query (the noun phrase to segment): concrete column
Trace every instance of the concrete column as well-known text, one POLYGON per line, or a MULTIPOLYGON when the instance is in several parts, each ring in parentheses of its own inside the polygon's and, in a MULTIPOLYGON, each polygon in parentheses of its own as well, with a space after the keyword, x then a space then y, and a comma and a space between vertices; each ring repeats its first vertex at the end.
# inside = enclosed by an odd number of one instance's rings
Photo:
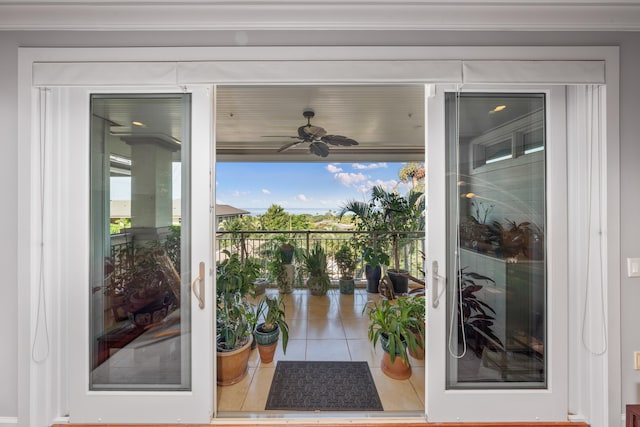
POLYGON ((172 223, 172 153, 179 149, 179 145, 154 137, 131 137, 121 138, 131 146, 131 214, 132 232, 140 238, 135 240, 158 239, 159 236, 165 234, 166 230, 172 223))

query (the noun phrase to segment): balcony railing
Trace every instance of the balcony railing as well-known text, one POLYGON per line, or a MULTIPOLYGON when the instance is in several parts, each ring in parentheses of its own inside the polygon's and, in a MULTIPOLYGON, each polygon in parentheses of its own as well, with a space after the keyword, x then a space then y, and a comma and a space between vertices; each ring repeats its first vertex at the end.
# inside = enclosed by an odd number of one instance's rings
MULTIPOLYGON (((343 244, 357 238, 365 237, 372 242, 379 241, 386 237, 388 241, 389 232, 381 232, 376 234, 351 231, 298 230, 294 231, 217 231, 216 236, 216 245, 217 259, 224 259, 224 250, 240 253, 241 257, 252 257, 258 259, 262 266, 261 274, 265 279, 269 277, 268 267, 269 259, 265 256, 273 246, 279 242, 286 242, 291 244, 299 251, 307 251, 319 242, 327 255, 329 274, 332 281, 337 281, 339 277, 338 265, 335 261, 335 253, 343 244)), ((416 278, 423 278, 423 264, 425 235, 423 230, 413 232, 400 232, 400 267, 416 278)), ((357 254, 357 267, 355 273, 356 280, 365 281, 363 254, 357 254)), ((295 286, 304 287, 304 279, 301 268, 298 268, 295 286)), ((301 264, 301 260, 294 260, 294 264, 301 264)))
MULTIPOLYGON (((268 265, 270 261, 268 257, 269 250, 281 242, 291 243, 297 250, 306 252, 318 242, 327 254, 328 267, 330 278, 335 283, 339 278, 338 266, 335 260, 335 252, 345 243, 357 239, 366 238, 375 244, 388 239, 390 232, 381 232, 376 234, 342 230, 329 231, 315 230, 273 231, 217 231, 216 236, 216 249, 215 260, 225 259, 224 250, 239 253, 242 258, 252 257, 258 260, 261 265, 261 277, 268 279, 275 285, 275 280, 269 277, 268 265)), ((400 267, 416 278, 423 279, 423 261, 425 250, 425 235, 423 231, 402 232, 400 242, 400 267)), ((121 238, 121 235, 113 235, 111 241, 111 259, 114 264, 113 268, 115 273, 124 268, 131 268, 131 265, 123 265, 124 261, 132 262, 133 257, 122 257, 125 251, 132 255, 136 249, 133 241, 121 238)), ((354 276, 357 283, 365 282, 363 254, 356 254, 357 264, 354 276)), ((297 276, 294 286, 303 288, 305 279, 302 268, 296 268, 297 276)), ((301 266, 302 260, 298 259, 293 262, 301 266)), ((174 263, 179 264, 175 259, 174 263)))

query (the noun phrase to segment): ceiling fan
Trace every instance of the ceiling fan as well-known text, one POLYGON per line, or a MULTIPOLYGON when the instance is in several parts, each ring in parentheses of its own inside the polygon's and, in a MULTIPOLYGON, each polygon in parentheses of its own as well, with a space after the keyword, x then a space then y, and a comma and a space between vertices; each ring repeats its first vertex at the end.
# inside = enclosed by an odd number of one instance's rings
POLYGON ((303 143, 309 143, 309 151, 314 154, 321 157, 327 157, 329 153, 329 145, 340 146, 349 146, 358 145, 358 142, 350 138, 340 135, 327 135, 327 132, 321 127, 312 125, 310 121, 315 115, 314 111, 310 109, 304 109, 303 115, 307 120, 307 124, 298 128, 298 136, 284 136, 288 138, 296 139, 296 141, 289 142, 280 147, 276 152, 282 152, 288 149, 303 143))

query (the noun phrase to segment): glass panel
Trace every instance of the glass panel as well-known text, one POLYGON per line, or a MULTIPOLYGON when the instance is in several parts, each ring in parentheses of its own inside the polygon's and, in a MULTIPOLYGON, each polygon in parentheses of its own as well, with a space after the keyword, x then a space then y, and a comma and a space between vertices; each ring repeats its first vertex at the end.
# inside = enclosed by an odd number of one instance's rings
POLYGON ((189 234, 189 184, 190 94, 164 95, 93 95, 91 99, 91 283, 90 390, 190 390, 190 347, 189 234))
POLYGON ((545 201, 544 111, 545 99, 544 94, 504 94, 452 93, 447 96, 448 255, 448 277, 457 278, 449 281, 447 383, 448 389, 471 388, 545 388, 547 380, 546 331, 546 268, 544 238, 546 210, 545 201), (479 147, 484 148, 484 161, 478 158, 479 147), (503 106, 500 111, 493 110, 495 105, 503 106))

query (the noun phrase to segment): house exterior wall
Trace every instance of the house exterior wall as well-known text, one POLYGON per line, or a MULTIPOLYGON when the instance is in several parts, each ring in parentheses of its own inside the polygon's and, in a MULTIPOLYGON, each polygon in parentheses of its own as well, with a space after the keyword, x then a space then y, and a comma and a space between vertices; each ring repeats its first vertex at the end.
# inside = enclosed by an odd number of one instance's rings
POLYGON ((640 228, 632 225, 640 209, 639 185, 640 169, 636 163, 640 158, 640 82, 638 76, 640 69, 640 32, 534 32, 402 31, 273 31, 237 32, 231 31, 151 32, 18 31, 0 31, 0 128, 6 129, 0 143, 4 167, 0 168, 0 193, 5 201, 5 207, 0 212, 0 220, 4 226, 0 257, 0 269, 3 273, 0 288, 2 339, 0 346, 0 424, 13 424, 17 418, 20 392, 18 378, 19 364, 27 362, 17 360, 18 347, 29 345, 31 337, 18 333, 18 295, 21 284, 17 283, 17 248, 20 237, 15 231, 18 218, 17 208, 19 199, 17 162, 18 118, 18 48, 23 46, 79 47, 96 46, 124 47, 131 46, 235 46, 241 43, 252 46, 283 45, 313 46, 352 45, 384 46, 391 45, 435 46, 440 45, 485 45, 489 46, 510 45, 545 45, 620 46, 620 113, 621 243, 621 365, 621 377, 622 413, 625 404, 640 402, 640 371, 633 370, 633 350, 640 350, 640 333, 637 326, 640 322, 640 280, 627 278, 624 259, 640 256, 640 228))

